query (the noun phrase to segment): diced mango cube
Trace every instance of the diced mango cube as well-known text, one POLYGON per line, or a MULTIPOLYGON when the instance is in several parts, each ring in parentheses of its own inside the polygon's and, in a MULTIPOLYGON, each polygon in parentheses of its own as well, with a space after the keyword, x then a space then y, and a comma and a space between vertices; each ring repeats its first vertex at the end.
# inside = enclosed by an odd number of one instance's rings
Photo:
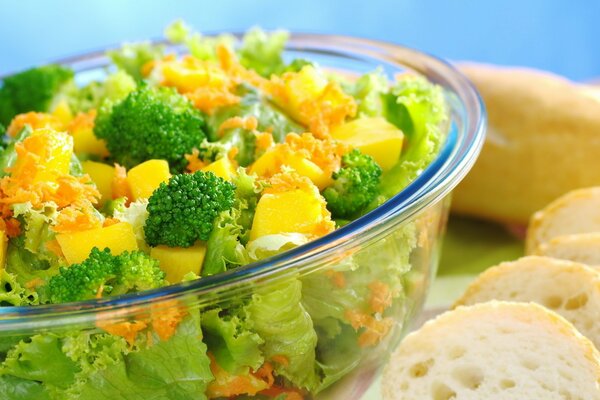
POLYGON ((39 129, 32 132, 30 136, 25 139, 22 144, 26 152, 38 156, 35 158, 19 155, 15 163, 14 168, 12 173, 13 177, 26 177, 34 182, 45 182, 52 181, 59 175, 67 174, 69 172, 71 159, 73 152, 73 140, 71 136, 64 132, 60 132, 50 129, 39 129))
POLYGON ((264 194, 260 199, 257 205, 251 231, 251 240, 270 234, 289 233, 312 233, 315 225, 320 223, 323 219, 322 208, 322 201, 315 194, 299 189, 284 192, 264 194))
POLYGON ((83 171, 91 177, 101 195, 100 204, 102 204, 106 201, 112 199, 112 186, 115 173, 115 167, 102 163, 87 160, 82 162, 83 171))
POLYGON ((209 172, 213 172, 217 176, 222 178, 228 181, 232 180, 235 173, 235 169, 232 163, 228 157, 223 157, 202 168, 202 171, 209 172))
POLYGON ((53 108, 52 114, 60 120, 65 126, 69 124, 73 119, 73 114, 69 105, 66 100, 62 100, 53 108))
POLYGON ((109 154, 105 141, 96 137, 93 132, 93 129, 89 128, 82 129, 78 129, 71 132, 74 140, 74 149, 77 155, 83 154, 88 155, 96 155, 103 158, 108 156, 109 154))
POLYGON ((296 171, 300 175, 309 178, 319 189, 323 189, 331 184, 331 176, 325 172, 315 163, 297 154, 287 155, 283 155, 279 153, 277 147, 266 152, 253 163, 249 171, 259 176, 271 176, 281 171, 281 166, 285 165, 296 171))
POLYGON ((271 176, 278 170, 279 166, 278 155, 276 149, 272 149, 267 151, 258 158, 250 167, 250 173, 255 174, 259 176, 271 176))
POLYGON ((318 165, 307 159, 298 155, 294 155, 289 157, 284 163, 296 171, 300 175, 309 178, 320 190, 330 185, 332 181, 331 175, 323 171, 318 165))
POLYGON ((8 239, 5 231, 0 231, 0 272, 4 269, 6 262, 6 255, 7 251, 8 239))
POLYGON ((402 131, 382 117, 371 117, 367 118, 359 118, 339 126, 331 132, 333 138, 343 143, 359 149, 363 153, 372 156, 384 171, 391 169, 399 160, 402 149, 404 137, 402 131))
POLYGON ((133 251, 138 249, 136 238, 132 225, 125 222, 121 222, 116 224, 105 227, 82 231, 56 234, 56 238, 66 259, 69 264, 79 263, 85 260, 89 255, 92 249, 96 247, 100 249, 109 248, 114 256, 126 251, 133 251))
POLYGON ((168 161, 163 160, 149 160, 142 163, 129 170, 127 174, 127 180, 134 200, 142 198, 149 198, 155 190, 159 187, 162 182, 168 181, 171 176, 169 169, 168 161))
POLYGON ((199 276, 206 252, 206 245, 202 243, 198 243, 193 246, 188 248, 160 246, 152 248, 150 255, 159 261, 161 269, 167 274, 166 279, 171 283, 177 283, 181 282, 184 276, 190 272, 199 276))

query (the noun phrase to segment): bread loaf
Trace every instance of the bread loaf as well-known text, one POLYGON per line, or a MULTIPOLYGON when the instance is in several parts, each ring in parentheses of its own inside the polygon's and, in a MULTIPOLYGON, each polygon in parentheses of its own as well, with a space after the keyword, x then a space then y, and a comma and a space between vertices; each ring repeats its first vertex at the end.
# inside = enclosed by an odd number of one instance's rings
POLYGON ((464 64, 459 67, 474 83, 480 92, 487 108, 489 120, 489 127, 486 141, 481 154, 473 169, 455 191, 453 198, 453 211, 507 223, 526 224, 533 213, 564 193, 582 187, 600 185, 600 96, 596 88, 576 84, 556 75, 530 69, 498 67, 479 64, 464 64))

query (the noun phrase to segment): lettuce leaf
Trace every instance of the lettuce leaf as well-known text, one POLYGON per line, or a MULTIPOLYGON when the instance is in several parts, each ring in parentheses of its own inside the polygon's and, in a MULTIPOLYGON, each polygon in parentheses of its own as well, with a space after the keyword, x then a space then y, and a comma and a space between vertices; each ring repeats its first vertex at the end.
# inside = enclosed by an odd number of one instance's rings
POLYGON ((39 304, 39 295, 33 290, 28 289, 20 284, 16 275, 8 272, 3 268, 0 272, 0 307, 5 306, 26 306, 39 304))
POLYGON ((20 378, 9 375, 0 375, 0 392, 4 399, 17 400, 49 400, 51 399, 49 395, 42 384, 39 382, 20 378))
POLYGON ((156 45, 149 42, 141 42, 137 43, 126 43, 122 45, 120 49, 108 51, 107 55, 113 62, 116 67, 130 75, 134 79, 139 81, 143 78, 142 73, 142 67, 147 63, 153 60, 159 59, 163 56, 164 48, 162 45, 156 45))
POLYGON ((227 371, 234 375, 239 375, 244 373, 248 373, 248 369, 256 370, 265 362, 259 347, 265 342, 260 338, 261 337, 249 329, 250 324, 243 316, 233 315, 224 312, 220 309, 213 309, 202 314, 202 327, 206 344, 207 342, 208 349, 215 357, 218 364, 227 371))
POLYGON ((306 235, 298 233, 282 233, 262 236, 249 242, 246 246, 250 260, 257 261, 280 253, 291 249, 306 243, 310 240, 306 235))
POLYGON ((269 77, 273 74, 280 74, 286 67, 282 54, 289 37, 288 31, 279 30, 269 33, 266 32, 260 28, 256 27, 251 29, 245 34, 239 51, 240 59, 240 63, 245 67, 253 70, 265 77, 269 77))
POLYGON ((242 226, 238 222, 241 217, 241 210, 236 208, 222 212, 218 215, 213 224, 213 229, 210 234, 207 243, 207 249, 201 272, 201 276, 209 276, 217 274, 238 266, 247 264, 249 261, 247 253, 245 248, 240 241, 243 230, 242 226))
POLYGON ((34 335, 29 339, 22 341, 9 351, 5 360, 0 368, 0 374, 6 374, 23 379, 41 382, 45 384, 61 388, 66 388, 75 382, 75 376, 79 369, 76 363, 74 362, 62 352, 60 338, 53 334, 34 335))
MULTIPOLYGON (((286 135, 291 132, 302 133, 306 129, 292 120, 255 89, 247 85, 243 85, 240 90, 240 95, 243 96, 241 102, 236 105, 222 108, 216 111, 213 115, 209 116, 208 122, 210 130, 209 137, 209 141, 218 141, 224 143, 231 143, 235 137, 232 132, 238 131, 241 129, 232 129, 226 132, 223 138, 219 138, 218 134, 218 128, 225 120, 237 116, 242 117, 254 116, 258 121, 258 130, 263 131, 269 130, 273 135, 276 142, 280 142, 284 141, 286 135)), ((254 148, 252 148, 252 154, 242 157, 242 161, 247 161, 249 156, 252 162, 254 158, 254 148)), ((244 166, 248 164, 245 164, 238 159, 240 165, 244 166)), ((241 154, 244 149, 240 147, 239 149, 241 154)))
POLYGON ((389 85, 388 80, 381 68, 379 68, 374 71, 365 74, 353 82, 342 82, 341 84, 344 91, 354 97, 358 105, 357 112, 357 117, 372 117, 381 116, 384 110, 383 97, 389 90, 389 85))
POLYGON ((373 208, 398 193, 411 182, 435 159, 446 136, 448 127, 448 110, 443 89, 420 76, 405 76, 393 86, 388 94, 384 96, 384 114, 389 121, 401 129, 406 136, 407 142, 399 163, 383 175, 380 184, 381 197, 372 204, 373 208))
POLYGON ((166 38, 172 43, 185 45, 188 49, 191 55, 201 60, 213 60, 217 58, 216 49, 218 45, 224 45, 232 48, 236 40, 234 36, 229 34, 224 34, 214 37, 206 37, 199 33, 195 32, 186 24, 181 19, 173 23, 166 28, 164 33, 166 38))
POLYGON ((317 343, 317 335, 314 329, 312 320, 300 301, 302 293, 302 283, 296 279, 256 290, 250 302, 245 308, 254 329, 265 342, 262 347, 266 360, 270 360, 277 356, 286 358, 288 362, 284 364, 273 362, 277 374, 286 378, 298 387, 311 390, 318 386, 320 379, 317 368, 315 351, 317 343))
POLYGON ((175 334, 168 341, 161 341, 148 348, 122 356, 112 366, 92 372, 84 381, 79 383, 76 392, 72 392, 72 398, 80 400, 199 400, 206 399, 205 391, 209 382, 213 379, 210 369, 210 361, 206 353, 206 346, 202 341, 202 336, 199 317, 189 317, 180 324, 175 334))

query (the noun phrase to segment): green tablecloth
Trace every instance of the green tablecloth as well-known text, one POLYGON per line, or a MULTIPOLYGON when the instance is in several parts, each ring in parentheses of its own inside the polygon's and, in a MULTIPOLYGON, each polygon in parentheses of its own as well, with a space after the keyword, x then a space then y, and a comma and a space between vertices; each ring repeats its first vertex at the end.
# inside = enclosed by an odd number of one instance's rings
MULTIPOLYGON (((523 243, 511 235, 501 226, 471 219, 459 217, 451 217, 449 222, 448 229, 444 242, 438 275, 432 286, 425 309, 434 309, 450 306, 460 295, 477 274, 489 267, 504 261, 515 259, 523 255, 523 243)), ((378 379, 364 396, 362 400, 381 400, 380 383, 378 379)))

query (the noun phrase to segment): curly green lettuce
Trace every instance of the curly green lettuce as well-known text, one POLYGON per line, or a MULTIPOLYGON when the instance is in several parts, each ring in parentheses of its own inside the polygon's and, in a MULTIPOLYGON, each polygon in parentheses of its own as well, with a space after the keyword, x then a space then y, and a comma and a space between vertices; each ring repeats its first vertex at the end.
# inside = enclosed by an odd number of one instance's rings
POLYGON ((274 367, 277 375, 285 377, 297 387, 311 390, 318 386, 320 381, 316 361, 316 355, 317 335, 314 329, 312 319, 300 301, 302 296, 302 283, 296 279, 259 289, 257 289, 250 302, 245 308, 249 320, 252 321, 254 330, 266 342, 261 346, 267 361, 283 357, 288 361, 283 363, 274 362, 274 367))

